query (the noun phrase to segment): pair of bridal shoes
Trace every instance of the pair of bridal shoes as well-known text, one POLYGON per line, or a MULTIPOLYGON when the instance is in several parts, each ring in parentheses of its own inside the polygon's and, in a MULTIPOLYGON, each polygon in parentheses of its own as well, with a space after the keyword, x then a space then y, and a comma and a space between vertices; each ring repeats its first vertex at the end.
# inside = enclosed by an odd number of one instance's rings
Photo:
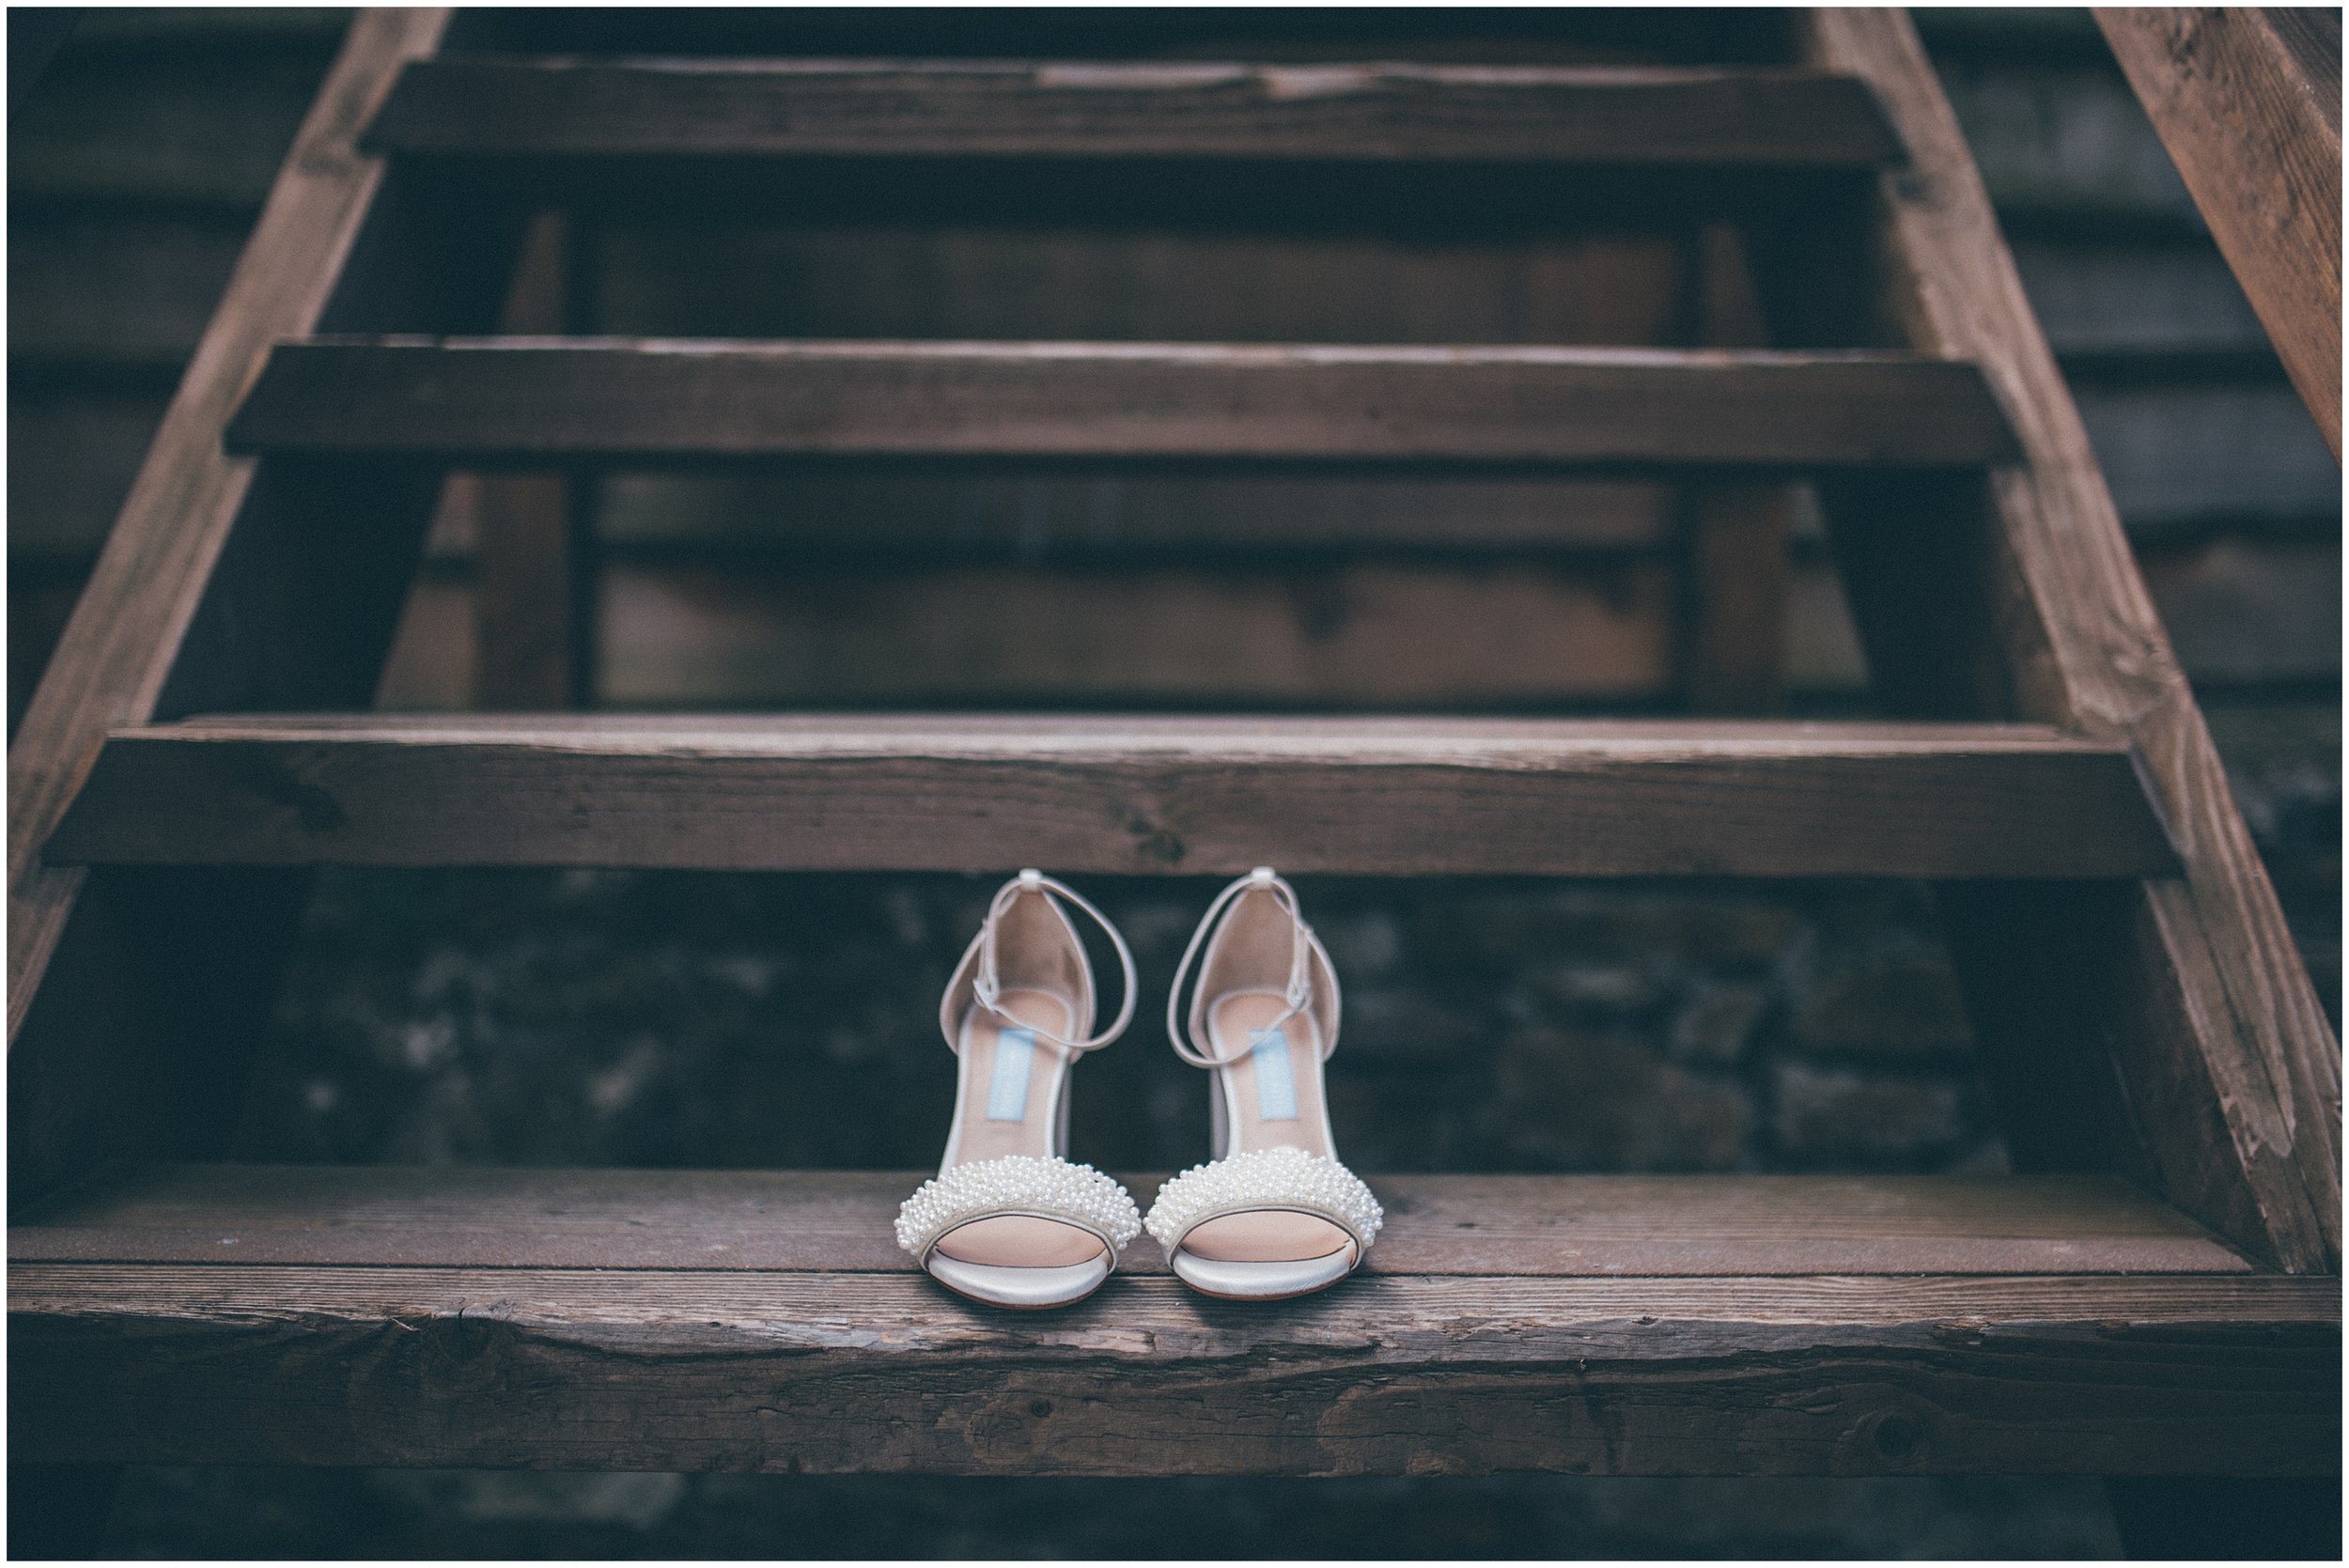
POLYGON ((1293 888, 1267 866, 1224 887, 1206 910, 1179 965, 1168 1002, 1168 1035, 1179 1057, 1209 1073, 1213 1158, 1165 1182, 1144 1217, 1124 1187, 1103 1172, 1066 1159, 1071 1070, 1078 1057, 1113 1043, 1133 1018, 1137 976, 1129 949, 1112 924, 1081 894, 1035 870, 1023 871, 999 890, 946 989, 941 1029, 958 1060, 957 1100, 940 1172, 901 1205, 897 1243, 950 1291, 992 1305, 1030 1310, 1064 1306, 1089 1296, 1112 1274, 1118 1252, 1147 1230, 1178 1277, 1200 1293, 1229 1299, 1277 1300, 1327 1288, 1357 1268, 1384 1219, 1375 1197, 1335 1157, 1322 1072, 1339 1033, 1339 987, 1327 953, 1302 918, 1293 888), (1112 1024, 1097 1032, 1096 987, 1071 907, 1107 932, 1121 969, 1121 1004, 1112 1024))

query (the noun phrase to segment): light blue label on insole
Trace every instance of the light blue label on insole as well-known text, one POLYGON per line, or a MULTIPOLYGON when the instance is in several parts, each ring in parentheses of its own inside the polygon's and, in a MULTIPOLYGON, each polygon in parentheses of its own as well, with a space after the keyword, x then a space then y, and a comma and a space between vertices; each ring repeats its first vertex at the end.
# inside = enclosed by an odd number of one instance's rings
POLYGON ((1031 1065, 1034 1050, 1035 1032, 1025 1028, 1006 1028, 999 1033, 987 1107, 987 1120, 1003 1122, 1022 1122, 1026 1109, 1031 1065))
POLYGON ((1252 1060, 1253 1063, 1260 1119, 1267 1121, 1296 1120, 1299 1114, 1288 1043, 1283 1029, 1252 1031, 1252 1060))

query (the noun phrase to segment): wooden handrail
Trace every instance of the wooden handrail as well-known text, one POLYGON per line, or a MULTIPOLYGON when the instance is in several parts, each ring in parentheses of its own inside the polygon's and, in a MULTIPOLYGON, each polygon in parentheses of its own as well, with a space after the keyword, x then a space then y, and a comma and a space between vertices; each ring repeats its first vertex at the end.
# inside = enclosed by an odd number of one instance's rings
POLYGON ((2337 8, 2113 8, 2092 11, 2337 460, 2341 458, 2341 23, 2337 8))

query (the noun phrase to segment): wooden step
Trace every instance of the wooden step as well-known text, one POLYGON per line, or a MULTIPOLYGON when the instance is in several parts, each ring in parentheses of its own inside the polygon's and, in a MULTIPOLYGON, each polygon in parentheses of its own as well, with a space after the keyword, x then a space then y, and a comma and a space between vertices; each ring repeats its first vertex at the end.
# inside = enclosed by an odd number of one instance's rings
POLYGON ((1321 1297, 1243 1310, 1203 1300, 1165 1275, 1145 1240, 1099 1296, 1065 1313, 1011 1315, 965 1305, 918 1275, 888 1241, 889 1218, 921 1174, 159 1167, 116 1172, 10 1228, 8 1296, 13 1447, 52 1461, 1125 1475, 1178 1473, 1431 1474, 1524 1468, 1646 1474, 2329 1472, 2340 1447, 2340 1283, 2261 1273, 2166 1208, 2108 1179, 1376 1177, 1391 1216, 1366 1273, 1321 1297))
POLYGON ((1262 862, 1310 873, 2107 877, 2160 874, 2173 861, 2124 750, 2037 726, 1525 720, 1006 716, 228 716, 116 731, 44 856, 55 863, 580 864, 750 870, 990 870, 1033 863, 1072 872, 1230 874, 1262 862))
POLYGON ((2008 424, 1974 366, 1896 354, 1515 347, 1380 347, 1101 343, 335 337, 279 345, 228 429, 230 447, 246 452, 401 456, 492 466, 576 459, 848 458, 1050 459, 1513 466, 1713 465, 1802 469, 1860 465, 1961 466, 2003 462, 2015 453, 2008 424))
MULTIPOLYGON (((154 1164, 118 1169, 18 1219, 8 1234, 11 1263, 218 1263, 312 1266, 470 1266, 904 1273, 911 1266, 890 1234, 895 1205, 931 1172, 154 1164)), ((1371 1274, 1572 1278, 1947 1273, 2015 1275, 2252 1273, 2252 1265, 2201 1228, 2113 1176, 2030 1177, 1581 1175, 1566 1177, 1396 1174, 1377 1183, 1391 1221, 1364 1265, 1371 1274)), ((1167 1275, 1157 1248, 1140 1244, 1120 1266, 1132 1274, 1167 1275)), ((1143 1202, 1166 1177, 1160 1172, 1120 1175, 1143 1202)))
POLYGON ((1321 64, 455 57, 419 61, 407 67, 365 139, 371 149, 397 155, 511 159, 904 157, 1553 163, 1861 168, 1890 161, 1899 149, 1873 97, 1853 78, 1790 70, 1321 64))

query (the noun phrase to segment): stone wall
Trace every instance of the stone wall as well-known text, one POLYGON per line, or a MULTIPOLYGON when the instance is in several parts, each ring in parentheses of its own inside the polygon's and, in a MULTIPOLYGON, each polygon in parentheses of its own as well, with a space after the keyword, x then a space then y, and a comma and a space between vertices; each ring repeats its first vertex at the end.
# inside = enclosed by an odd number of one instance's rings
MULTIPOLYGON (((247 1157, 285 1160, 915 1168, 934 1163, 953 1099, 952 1063, 936 1034, 936 999, 993 891, 993 880, 945 877, 766 877, 578 871, 399 873, 335 871, 324 880, 241 1140, 247 1157)), ((1923 889, 1898 883, 1637 884, 1303 878, 1299 889, 1346 986, 1343 1047, 1330 1064, 1332 1113, 1350 1160, 1371 1171, 1945 1171, 2003 1168, 1973 1077, 1967 1027, 1923 889)), ((1075 1157, 1120 1171, 1174 1171, 1205 1157, 1205 1080, 1165 1047, 1164 987, 1214 881, 1093 878, 1082 884, 1129 938, 1144 978, 1138 1021, 1119 1047, 1088 1059, 1077 1081, 1075 1157)))

